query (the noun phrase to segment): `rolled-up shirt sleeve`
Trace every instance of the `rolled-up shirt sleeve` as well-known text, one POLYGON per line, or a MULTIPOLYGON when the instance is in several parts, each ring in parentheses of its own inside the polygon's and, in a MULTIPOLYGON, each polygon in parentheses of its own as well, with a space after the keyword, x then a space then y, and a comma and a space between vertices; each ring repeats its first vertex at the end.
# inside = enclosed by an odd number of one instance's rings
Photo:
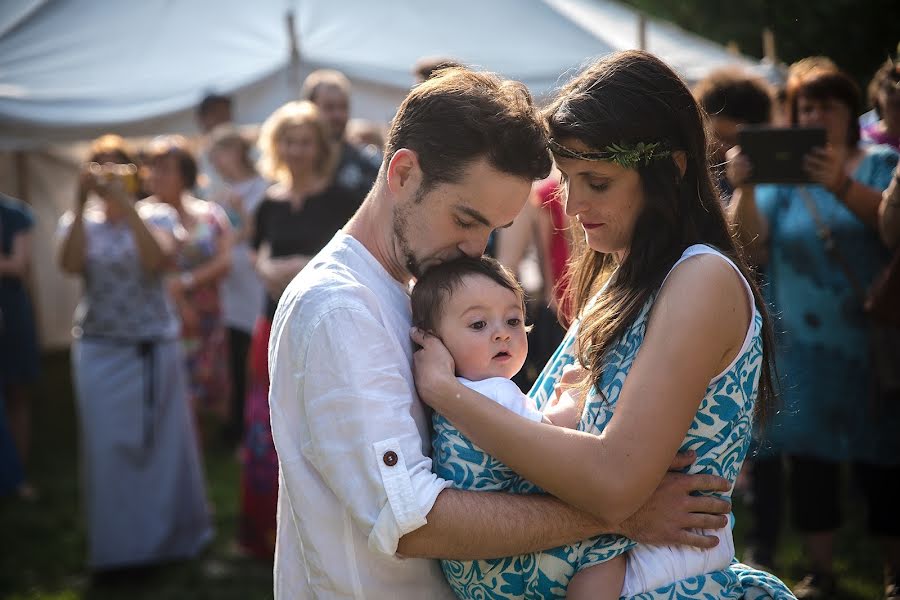
MULTIPOLYGON (((371 312, 363 308, 331 308, 319 317, 308 331, 296 333, 298 361, 295 366, 295 386, 299 393, 296 419, 281 408, 279 399, 272 395, 273 433, 278 437, 278 427, 304 428, 298 446, 303 458, 311 463, 354 521, 367 536, 370 550, 395 555, 400 537, 426 524, 426 517, 438 495, 450 483, 432 474, 430 458, 423 453, 423 440, 413 415, 416 399, 414 386, 404 373, 410 371, 409 359, 398 341, 371 312)), ((279 456, 283 465, 299 457, 285 455, 279 446, 279 456)))

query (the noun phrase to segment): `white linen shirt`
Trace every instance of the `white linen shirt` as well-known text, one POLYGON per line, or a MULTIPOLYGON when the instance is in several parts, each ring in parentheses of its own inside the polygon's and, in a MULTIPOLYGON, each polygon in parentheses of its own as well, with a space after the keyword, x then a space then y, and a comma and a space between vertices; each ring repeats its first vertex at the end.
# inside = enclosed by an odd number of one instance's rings
POLYGON ((357 240, 339 231, 324 249, 293 280, 282 297, 274 318, 269 345, 270 403, 273 437, 279 460, 279 488, 274 579, 276 600, 315 598, 393 599, 454 598, 436 560, 406 559, 395 556, 400 537, 426 524, 426 517, 440 492, 451 484, 432 473, 428 417, 417 396, 412 372, 411 313, 408 293, 357 240))

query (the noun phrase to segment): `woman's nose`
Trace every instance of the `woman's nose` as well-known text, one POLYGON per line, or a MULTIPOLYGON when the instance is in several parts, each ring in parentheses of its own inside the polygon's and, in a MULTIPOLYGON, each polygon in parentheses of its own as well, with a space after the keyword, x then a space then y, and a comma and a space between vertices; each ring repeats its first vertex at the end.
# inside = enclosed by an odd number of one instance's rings
POLYGON ((579 202, 577 194, 573 194, 569 191, 564 196, 564 208, 566 215, 573 218, 578 216, 584 209, 583 203, 579 202))

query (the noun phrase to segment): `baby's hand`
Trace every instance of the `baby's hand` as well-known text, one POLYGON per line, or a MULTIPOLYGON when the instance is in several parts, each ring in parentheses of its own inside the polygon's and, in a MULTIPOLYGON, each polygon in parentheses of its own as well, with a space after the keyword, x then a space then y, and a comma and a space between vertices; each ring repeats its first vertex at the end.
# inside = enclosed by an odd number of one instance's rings
POLYGON ((578 366, 570 365, 565 366, 554 390, 554 396, 544 408, 543 412, 547 421, 556 426, 575 429, 580 419, 579 408, 580 404, 573 395, 571 388, 578 384, 588 375, 588 371, 578 366))
POLYGON ((544 417, 546 421, 553 425, 572 429, 576 428, 580 419, 580 415, 578 411, 578 404, 569 389, 560 394, 553 400, 546 405, 543 411, 544 417))

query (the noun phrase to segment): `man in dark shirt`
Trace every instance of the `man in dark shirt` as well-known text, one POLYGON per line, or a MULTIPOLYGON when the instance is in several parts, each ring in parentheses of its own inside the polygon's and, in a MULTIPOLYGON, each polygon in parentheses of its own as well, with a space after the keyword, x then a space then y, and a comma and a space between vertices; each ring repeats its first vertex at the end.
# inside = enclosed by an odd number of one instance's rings
POLYGON ((323 69, 312 72, 305 80, 301 90, 301 99, 308 100, 316 104, 329 126, 333 142, 339 149, 337 165, 335 171, 335 180, 344 187, 354 192, 358 197, 357 205, 361 204, 376 179, 380 165, 374 162, 346 140, 345 134, 349 113, 351 84, 348 78, 340 71, 323 69))

